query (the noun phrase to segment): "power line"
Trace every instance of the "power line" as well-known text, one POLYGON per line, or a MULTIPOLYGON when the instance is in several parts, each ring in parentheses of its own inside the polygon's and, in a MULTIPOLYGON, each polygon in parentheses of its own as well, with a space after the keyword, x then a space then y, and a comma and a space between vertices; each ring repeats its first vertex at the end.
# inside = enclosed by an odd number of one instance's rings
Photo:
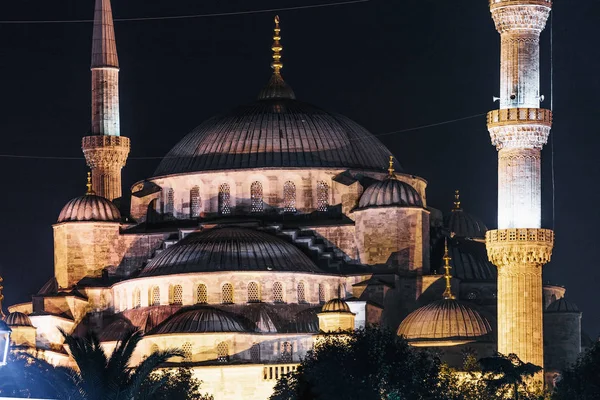
MULTIPOLYGON (((352 140, 360 140, 375 136, 376 137, 394 134, 409 132, 444 125, 474 118, 486 115, 486 113, 481 113, 473 115, 450 120, 415 127, 399 130, 355 138, 352 140)), ((10 154, 0 154, 0 158, 25 159, 56 160, 83 160, 85 157, 53 156, 21 155, 10 154)), ((137 157, 128 157, 128 160, 150 160, 161 159, 176 158, 178 157, 156 156, 141 156, 137 157)))
MULTIPOLYGON (((147 17, 125 18, 115 18, 114 22, 156 21, 157 20, 174 20, 200 18, 216 17, 266 13, 284 11, 303 10, 308 9, 348 5, 368 2, 372 0, 350 0, 347 1, 319 4, 264 9, 240 11, 203 14, 184 15, 172 16, 147 17)), ((0 24, 53 24, 76 23, 90 23, 94 21, 93 19, 83 19, 79 20, 1 20, 0 24)))

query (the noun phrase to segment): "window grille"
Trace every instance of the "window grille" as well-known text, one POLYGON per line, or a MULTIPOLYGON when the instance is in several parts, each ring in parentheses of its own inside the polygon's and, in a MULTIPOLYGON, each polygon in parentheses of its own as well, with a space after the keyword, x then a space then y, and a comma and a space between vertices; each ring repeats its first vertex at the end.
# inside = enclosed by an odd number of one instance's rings
POLYGON ((254 343, 251 348, 250 351, 250 357, 252 362, 255 363, 260 363, 260 346, 258 343, 254 343))
POLYGON ((134 308, 138 308, 141 307, 141 296, 140 289, 138 288, 136 288, 133 293, 133 306, 134 308))
POLYGON ((192 345, 190 342, 186 342, 182 345, 182 349, 183 357, 184 361, 192 361, 192 345))
POLYGON ((326 302, 325 289, 324 285, 323 284, 319 284, 318 287, 318 293, 319 303, 323 304, 324 303, 326 302))
POLYGON ((233 303, 233 286, 229 283, 227 283, 222 286, 222 303, 225 304, 229 304, 233 303))
POLYGON ((220 362, 224 363, 229 361, 229 354, 228 347, 227 343, 223 342, 220 342, 217 346, 217 360, 220 362))
POLYGON ((199 284, 196 288, 196 304, 206 304, 207 302, 207 290, 206 285, 202 284, 199 284))
POLYGON ((317 184, 317 210, 320 211, 327 211, 328 207, 328 198, 329 188, 327 183, 322 181, 318 181, 317 184))
POLYGON ((298 303, 306 303, 305 286, 304 282, 299 282, 297 287, 297 291, 298 303))
POLYGON ((255 213, 264 212, 263 191, 262 182, 256 181, 251 184, 251 212, 255 213))
POLYGON ((284 212, 296 212, 296 188, 294 183, 290 181, 286 181, 283 188, 284 206, 284 212))
POLYGON ((199 217, 200 213, 200 189, 198 186, 194 186, 190 191, 190 216, 191 218, 195 218, 199 217))
POLYGON ((160 291, 159 287, 156 286, 152 288, 152 290, 151 295, 152 293, 151 300, 151 305, 154 306, 160 305, 160 291))
POLYGON ((175 285, 173 289, 173 293, 172 304, 177 305, 182 305, 182 303, 183 289, 181 285, 175 285))
POLYGON ((231 213, 230 196, 230 187, 228 183, 224 183, 219 186, 218 203, 218 208, 219 214, 223 215, 227 215, 231 213))
POLYGON ((170 216, 174 216, 174 190, 171 188, 167 190, 167 195, 165 207, 165 213, 170 216))
POLYGON ((255 282, 250 282, 248 285, 248 301, 249 303, 260 302, 261 300, 260 292, 260 288, 258 284, 255 282))
POLYGON ((289 342, 283 342, 281 346, 281 361, 287 363, 291 363, 293 359, 293 351, 292 344, 289 342))
POLYGON ((276 303, 284 303, 283 286, 281 282, 275 282, 273 285, 273 302, 276 303))

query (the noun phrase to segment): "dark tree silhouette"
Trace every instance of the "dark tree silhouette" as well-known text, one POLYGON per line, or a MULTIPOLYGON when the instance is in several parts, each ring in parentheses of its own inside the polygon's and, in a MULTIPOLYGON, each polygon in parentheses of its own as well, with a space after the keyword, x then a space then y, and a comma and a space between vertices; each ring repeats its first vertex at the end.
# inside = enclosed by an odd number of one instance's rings
POLYGON ((600 342, 597 341, 592 347, 582 354, 574 365, 564 371, 556 384, 555 392, 553 394, 552 398, 558 400, 585 400, 600 399, 600 342))
POLYGON ((531 363, 525 363, 518 358, 517 355, 512 353, 507 356, 498 353, 496 356, 483 358, 479 360, 483 376, 482 378, 491 392, 505 392, 510 388, 515 400, 519 400, 519 395, 521 390, 527 391, 527 379, 542 371, 542 368, 531 363))

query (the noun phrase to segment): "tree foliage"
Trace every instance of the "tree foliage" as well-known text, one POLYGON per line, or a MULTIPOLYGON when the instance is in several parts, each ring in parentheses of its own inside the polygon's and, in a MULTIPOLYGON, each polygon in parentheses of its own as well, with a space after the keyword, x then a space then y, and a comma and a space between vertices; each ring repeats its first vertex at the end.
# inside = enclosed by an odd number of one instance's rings
POLYGON ((141 396, 144 400, 213 400, 212 396, 201 393, 200 389, 202 382, 193 376, 192 371, 188 368, 179 368, 175 370, 161 370, 150 375, 149 379, 142 385, 141 396))
POLYGON ((309 352, 296 371, 286 375, 277 383, 271 400, 317 400, 354 399, 369 400, 392 399, 424 399, 433 400, 446 398, 444 394, 448 389, 439 378, 441 367, 440 361, 429 353, 409 346, 405 340, 397 336, 394 332, 377 328, 366 328, 347 335, 334 335, 326 336, 316 344, 315 349, 309 352))
POLYGON ((583 400, 600 399, 600 342, 597 341, 592 347, 582 354, 574 365, 564 371, 556 384, 555 392, 553 394, 553 399, 560 400, 575 400, 573 399, 583 400))

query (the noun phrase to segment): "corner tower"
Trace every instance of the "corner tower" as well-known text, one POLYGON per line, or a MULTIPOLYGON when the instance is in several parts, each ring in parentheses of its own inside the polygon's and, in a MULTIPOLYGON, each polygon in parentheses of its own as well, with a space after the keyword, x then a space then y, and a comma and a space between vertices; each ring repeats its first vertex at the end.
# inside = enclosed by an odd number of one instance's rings
POLYGON ((94 18, 91 71, 92 71, 92 124, 91 135, 83 138, 82 147, 87 163, 92 172, 92 181, 93 189, 97 194, 110 200, 121 197, 122 193, 121 182, 121 170, 125 164, 130 150, 130 138, 120 136, 119 95, 119 85, 118 80, 119 66, 115 40, 114 27, 110 0, 96 0, 94 18))
POLYGON ((541 97, 539 91, 539 38, 551 10, 551 0, 490 0, 490 9, 496 28, 501 36, 500 109, 488 112, 487 123, 492 143, 498 151, 498 230, 486 232, 486 245, 490 261, 498 267, 498 351, 504 354, 515 353, 522 360, 543 367, 542 286, 542 266, 550 261, 554 238, 553 231, 541 228, 541 150, 549 135, 552 121, 551 111, 539 108, 541 97))

